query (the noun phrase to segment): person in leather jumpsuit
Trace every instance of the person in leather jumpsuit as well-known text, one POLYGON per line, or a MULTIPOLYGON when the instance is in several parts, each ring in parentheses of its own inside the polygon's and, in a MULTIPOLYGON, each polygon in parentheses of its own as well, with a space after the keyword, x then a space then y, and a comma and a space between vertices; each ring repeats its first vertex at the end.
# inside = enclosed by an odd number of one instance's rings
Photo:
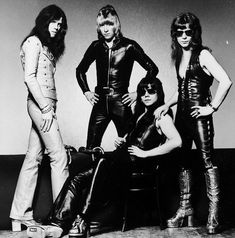
POLYGON ((192 175, 191 176, 192 163, 189 156, 186 156, 191 149, 193 140, 198 150, 203 163, 207 190, 207 194, 209 201, 209 212, 207 224, 207 233, 212 234, 217 233, 219 229, 218 213, 219 207, 219 196, 220 192, 219 185, 219 174, 218 169, 213 160, 213 145, 214 131, 212 118, 212 114, 216 112, 226 96, 231 85, 231 81, 223 69, 211 54, 211 50, 202 45, 201 32, 201 27, 199 19, 193 13, 182 13, 173 20, 171 27, 172 47, 172 59, 175 64, 176 72, 178 80, 178 89, 165 105, 164 105, 155 112, 157 118, 166 113, 171 106, 177 104, 177 109, 175 123, 183 141, 182 150, 182 156, 179 162, 182 168, 179 176, 180 190, 180 205, 175 215, 167 221, 167 227, 182 227, 186 220, 188 226, 193 226, 193 215, 194 211, 191 205, 191 197, 192 175), (218 81, 218 87, 213 100, 210 92, 210 88, 214 78, 218 81))
POLYGON ((110 153, 105 153, 103 158, 95 162, 93 167, 76 175, 71 179, 66 182, 62 190, 54 204, 47 221, 48 225, 42 226, 33 226, 28 228, 27 233, 29 237, 36 238, 43 238, 48 236, 55 237, 59 237, 69 232, 69 237, 87 237, 89 226, 88 224, 95 210, 99 209, 104 210, 111 200, 115 199, 120 202, 127 186, 131 170, 134 166, 143 169, 151 169, 158 164, 158 156, 165 154, 181 146, 182 141, 178 132, 175 127, 170 113, 163 116, 160 120, 156 120, 153 113, 156 108, 164 104, 164 94, 162 85, 159 79, 148 76, 142 79, 137 88, 137 101, 134 115, 132 119, 130 131, 123 137, 119 137, 115 140, 116 150, 110 153), (83 190, 88 187, 90 191, 86 194, 84 203, 84 195, 83 190))
POLYGON ((98 40, 92 42, 85 53, 83 58, 76 69, 76 75, 78 83, 80 87, 87 99, 93 106, 89 122, 87 141, 87 148, 93 148, 100 145, 105 131, 111 120, 112 120, 117 130, 118 136, 122 136, 127 132, 126 123, 132 115, 131 106, 136 99, 136 92, 129 93, 128 90, 130 79, 134 62, 138 62, 147 72, 147 75, 154 76, 158 75, 158 68, 154 63, 144 52, 136 41, 123 37, 121 30, 121 26, 119 18, 115 10, 112 6, 108 5, 99 10, 97 18, 97 26, 98 40), (95 92, 91 92, 88 85, 86 74, 90 66, 94 61, 96 62, 97 84, 95 88, 95 92))

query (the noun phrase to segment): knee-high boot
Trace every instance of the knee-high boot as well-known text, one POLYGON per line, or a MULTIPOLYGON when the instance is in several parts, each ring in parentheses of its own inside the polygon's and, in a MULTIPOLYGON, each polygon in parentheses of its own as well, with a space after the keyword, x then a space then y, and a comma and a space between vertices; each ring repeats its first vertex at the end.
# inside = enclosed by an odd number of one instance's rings
POLYGON ((209 200, 209 212, 207 224, 207 230, 208 234, 214 234, 218 232, 219 226, 218 217, 218 213, 219 205, 218 207, 219 201, 219 192, 220 194, 219 185, 219 177, 218 168, 216 167, 212 167, 214 168, 208 169, 205 173, 206 184, 207 190, 207 196, 209 200))
POLYGON ((179 176, 180 196, 180 204, 178 209, 175 215, 171 218, 167 220, 167 227, 175 228, 180 227, 184 225, 189 226, 193 226, 193 209, 191 205, 191 193, 192 179, 192 175, 190 170, 188 170, 182 169, 179 176), (187 222, 186 224, 184 223, 187 222))

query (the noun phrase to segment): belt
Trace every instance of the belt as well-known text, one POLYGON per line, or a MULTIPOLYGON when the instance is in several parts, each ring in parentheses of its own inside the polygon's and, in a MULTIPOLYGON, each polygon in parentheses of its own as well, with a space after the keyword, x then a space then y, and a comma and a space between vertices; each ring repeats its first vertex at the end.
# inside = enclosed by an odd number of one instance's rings
POLYGON ((114 93, 114 89, 112 88, 107 87, 103 87, 102 90, 102 94, 109 96, 112 96, 114 93))
POLYGON ((101 88, 96 88, 96 89, 95 91, 99 94, 107 96, 111 96, 115 94, 116 93, 123 93, 126 91, 122 89, 116 89, 108 87, 103 87, 101 88))

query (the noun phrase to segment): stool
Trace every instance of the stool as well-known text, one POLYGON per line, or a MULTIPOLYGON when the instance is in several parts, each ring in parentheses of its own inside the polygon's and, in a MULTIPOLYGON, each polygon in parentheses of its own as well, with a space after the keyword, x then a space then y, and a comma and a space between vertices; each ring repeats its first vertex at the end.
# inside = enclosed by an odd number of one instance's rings
POLYGON ((144 192, 151 192, 156 195, 156 204, 157 210, 159 214, 160 228, 162 223, 160 208, 159 200, 158 181, 158 172, 159 166, 156 167, 149 171, 143 171, 134 169, 132 172, 129 184, 129 187, 127 191, 126 200, 124 206, 123 222, 122 227, 122 232, 126 231, 127 229, 127 221, 129 206, 130 194, 133 193, 138 194, 144 192))

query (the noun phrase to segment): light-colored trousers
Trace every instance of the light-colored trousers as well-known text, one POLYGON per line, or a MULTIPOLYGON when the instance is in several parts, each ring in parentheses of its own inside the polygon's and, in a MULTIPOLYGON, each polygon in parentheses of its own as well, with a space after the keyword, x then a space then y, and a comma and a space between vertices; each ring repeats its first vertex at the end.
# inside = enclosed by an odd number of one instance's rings
MULTIPOLYGON (((50 159, 51 173, 51 179, 53 200, 55 200, 69 174, 68 169, 68 161, 66 152, 61 136, 56 118, 54 119, 51 127, 49 131, 44 133, 40 130, 40 126, 42 122, 42 115, 40 110, 36 103, 32 100, 28 98, 27 107, 30 118, 31 116, 32 123, 32 127, 30 132, 28 148, 19 176, 13 200, 10 214, 10 218, 14 219, 27 220, 33 219, 33 211, 32 206, 38 175, 39 166, 41 163, 45 149, 47 150, 50 159)), ((56 105, 56 101, 48 99, 54 108, 55 109, 56 105)))

